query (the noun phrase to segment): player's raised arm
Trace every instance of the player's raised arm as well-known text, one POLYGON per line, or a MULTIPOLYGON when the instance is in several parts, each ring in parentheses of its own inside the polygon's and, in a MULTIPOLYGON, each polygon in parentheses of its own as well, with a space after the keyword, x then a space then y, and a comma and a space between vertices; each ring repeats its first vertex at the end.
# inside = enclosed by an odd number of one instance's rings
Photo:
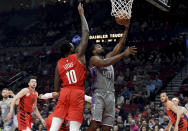
POLYGON ((58 68, 58 63, 55 70, 54 86, 54 90, 55 92, 59 92, 60 91, 61 81, 59 77, 58 68))
POLYGON ((174 131, 178 131, 178 126, 180 119, 181 114, 178 109, 173 102, 169 101, 167 104, 167 108, 173 111, 173 112, 177 114, 176 120, 176 124, 173 126, 175 126, 174 131))
POLYGON ((129 27, 127 29, 126 27, 122 37, 121 38, 118 44, 114 47, 113 51, 109 52, 106 56, 107 58, 112 57, 120 53, 123 48, 126 41, 127 35, 128 35, 128 31, 129 27))
POLYGON ((18 100, 27 94, 29 91, 27 88, 22 89, 13 99, 12 99, 10 107, 10 111, 7 117, 8 120, 11 120, 13 114, 14 108, 15 105, 17 100, 18 100))
POLYGON ((125 51, 119 54, 114 56, 107 59, 103 59, 98 56, 92 56, 90 60, 90 64, 91 68, 93 66, 101 67, 105 67, 107 66, 116 64, 118 61, 121 61, 119 60, 125 56, 129 56, 127 55, 133 54, 133 55, 137 52, 136 49, 138 48, 132 47, 128 47, 125 51))
POLYGON ((84 56, 88 43, 89 35, 89 31, 88 24, 84 15, 84 11, 83 6, 81 3, 78 5, 78 9, 81 21, 82 31, 82 36, 81 41, 78 47, 78 51, 77 54, 78 58, 80 58, 84 56))

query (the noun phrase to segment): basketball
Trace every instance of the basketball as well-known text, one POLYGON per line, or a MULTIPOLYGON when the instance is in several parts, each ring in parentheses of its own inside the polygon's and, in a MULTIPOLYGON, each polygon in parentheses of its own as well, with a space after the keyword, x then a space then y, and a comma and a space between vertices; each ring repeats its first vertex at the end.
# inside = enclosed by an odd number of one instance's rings
POLYGON ((116 23, 120 25, 125 25, 123 26, 128 27, 128 26, 130 22, 130 18, 129 20, 125 12, 123 11, 117 11, 115 17, 116 23))
POLYGON ((125 25, 123 26, 128 27, 129 23, 130 23, 130 19, 124 19, 126 18, 120 19, 119 17, 115 17, 116 23, 120 25, 125 25))

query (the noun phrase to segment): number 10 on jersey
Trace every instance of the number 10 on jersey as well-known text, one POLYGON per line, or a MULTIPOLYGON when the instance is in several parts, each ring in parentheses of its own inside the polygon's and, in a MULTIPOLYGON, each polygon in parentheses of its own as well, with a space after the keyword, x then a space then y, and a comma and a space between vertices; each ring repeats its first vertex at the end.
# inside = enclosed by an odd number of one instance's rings
POLYGON ((75 70, 71 70, 66 73, 69 83, 69 84, 76 83, 77 82, 77 78, 76 75, 75 70))

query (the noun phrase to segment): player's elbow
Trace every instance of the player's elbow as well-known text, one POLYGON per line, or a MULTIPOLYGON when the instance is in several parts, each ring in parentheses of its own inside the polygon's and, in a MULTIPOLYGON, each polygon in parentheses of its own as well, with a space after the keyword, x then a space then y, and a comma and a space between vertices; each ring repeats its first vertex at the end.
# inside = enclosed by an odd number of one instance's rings
POLYGON ((105 60, 104 59, 103 64, 104 67, 109 66, 113 64, 111 60, 107 59, 109 60, 105 60))

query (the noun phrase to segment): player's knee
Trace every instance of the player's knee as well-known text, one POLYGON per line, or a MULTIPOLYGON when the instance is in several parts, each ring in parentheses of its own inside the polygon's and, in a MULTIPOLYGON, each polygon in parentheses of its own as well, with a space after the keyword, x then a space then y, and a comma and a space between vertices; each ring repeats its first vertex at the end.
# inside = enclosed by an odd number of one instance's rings
POLYGON ((50 129, 50 131, 58 131, 61 125, 64 121, 63 119, 57 117, 53 117, 52 119, 52 123, 50 129))

